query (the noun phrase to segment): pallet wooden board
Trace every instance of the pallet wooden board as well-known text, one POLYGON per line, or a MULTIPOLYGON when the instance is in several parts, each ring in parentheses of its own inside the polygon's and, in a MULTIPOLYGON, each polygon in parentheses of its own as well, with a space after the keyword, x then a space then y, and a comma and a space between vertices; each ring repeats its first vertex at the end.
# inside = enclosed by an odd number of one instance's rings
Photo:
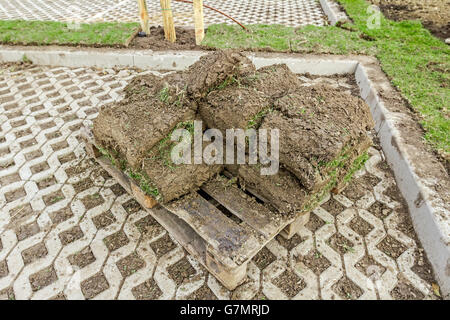
POLYGON ((186 222, 208 243, 208 250, 215 253, 218 259, 225 265, 232 268, 245 262, 248 258, 248 253, 256 247, 260 247, 260 243, 252 229, 242 224, 238 224, 226 216, 212 204, 211 204, 197 193, 188 199, 181 199, 170 204, 167 209, 186 222))

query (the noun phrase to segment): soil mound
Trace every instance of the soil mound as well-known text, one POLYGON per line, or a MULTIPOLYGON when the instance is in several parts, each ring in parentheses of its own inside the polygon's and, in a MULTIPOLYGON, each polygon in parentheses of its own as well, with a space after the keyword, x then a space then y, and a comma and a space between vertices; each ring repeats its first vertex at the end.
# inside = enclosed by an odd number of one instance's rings
POLYGON ((360 99, 324 86, 304 87, 286 65, 274 65, 257 70, 248 58, 233 49, 214 52, 202 57, 187 70, 160 77, 151 74, 135 77, 125 89, 125 98, 118 103, 101 108, 98 118, 94 122, 94 137, 99 150, 117 166, 138 182, 143 190, 161 202, 166 203, 192 192, 225 169, 223 165, 193 164, 194 149, 192 145, 189 156, 191 163, 177 164, 172 162, 171 154, 178 142, 170 140, 174 129, 185 129, 193 142, 194 120, 203 120, 203 130, 214 128, 224 131, 231 128, 280 129, 280 169, 276 175, 261 175, 261 165, 227 165, 227 169, 238 178, 239 183, 264 199, 282 213, 290 214, 308 211, 315 206, 324 194, 347 179, 361 164, 364 153, 372 143, 366 132, 374 126, 368 106, 360 99))
POLYGON ((196 99, 203 98, 211 91, 233 81, 231 79, 236 79, 255 72, 255 68, 252 62, 240 52, 233 50, 224 50, 215 52, 202 57, 186 71, 182 73, 185 74, 188 85, 188 92, 192 99, 196 99))

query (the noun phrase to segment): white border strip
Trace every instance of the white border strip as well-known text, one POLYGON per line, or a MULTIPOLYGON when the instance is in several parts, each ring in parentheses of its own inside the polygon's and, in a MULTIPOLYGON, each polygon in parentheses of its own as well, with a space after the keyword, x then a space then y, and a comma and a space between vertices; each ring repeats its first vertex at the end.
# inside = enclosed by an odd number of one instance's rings
MULTIPOLYGON (((414 227, 425 249, 434 271, 444 297, 450 299, 450 205, 442 200, 450 198, 450 187, 439 194, 433 187, 437 182, 437 176, 433 176, 433 172, 446 172, 443 167, 425 147, 421 148, 405 142, 408 137, 401 131, 403 124, 414 121, 407 113, 391 112, 379 95, 377 90, 395 92, 377 64, 375 59, 361 56, 342 57, 338 56, 297 55, 262 53, 246 53, 257 68, 278 63, 286 63, 294 73, 308 73, 315 75, 355 74, 362 97, 370 107, 376 124, 376 129, 388 162, 394 172, 398 186, 408 205, 414 227), (421 161, 432 167, 425 178, 421 177, 419 169, 421 161)), ((207 52, 186 51, 157 53, 147 50, 119 50, 112 52, 99 49, 62 49, 52 50, 8 47, 0 46, 0 62, 19 62, 25 56, 36 64, 73 67, 102 67, 107 68, 117 66, 145 68, 156 70, 182 70, 194 63, 207 52)), ((450 185, 448 181, 438 181, 443 185, 450 185)))
MULTIPOLYGON (((407 114, 389 111, 384 102, 380 97, 370 76, 370 69, 359 63, 355 73, 355 77, 361 92, 361 96, 369 106, 375 121, 375 129, 387 161, 394 173, 397 184, 408 206, 415 230, 423 246, 432 265, 445 299, 450 299, 450 218, 449 203, 445 203, 443 199, 437 193, 435 189, 438 179, 434 172, 442 173, 446 176, 445 169, 438 163, 433 155, 414 145, 406 143, 405 133, 401 133, 401 128, 413 120, 407 114), (421 163, 428 163, 430 173, 425 177, 419 178, 421 163)), ((449 199, 450 190, 447 188, 445 198, 449 199)), ((383 86, 385 82, 378 83, 383 86)), ((447 185, 443 181, 443 186, 447 185)))
POLYGON ((321 6, 331 25, 335 25, 339 22, 343 22, 349 20, 345 12, 342 12, 339 7, 339 5, 332 0, 320 0, 320 2, 321 6))

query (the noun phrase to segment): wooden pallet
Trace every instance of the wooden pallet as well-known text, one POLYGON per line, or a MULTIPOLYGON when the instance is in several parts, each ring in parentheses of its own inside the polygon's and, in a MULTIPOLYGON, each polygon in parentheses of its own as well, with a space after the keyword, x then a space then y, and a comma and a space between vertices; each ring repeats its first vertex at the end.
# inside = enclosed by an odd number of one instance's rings
POLYGON ((142 207, 146 210, 193 256, 228 289, 233 290, 245 280, 248 262, 271 240, 280 233, 289 239, 309 220, 309 213, 296 217, 287 217, 271 210, 262 204, 264 199, 241 189, 234 187, 224 187, 220 181, 211 181, 202 186, 201 190, 186 198, 176 201, 165 207, 158 205, 157 201, 143 192, 134 180, 112 165, 108 159, 102 156, 94 144, 93 136, 89 129, 84 128, 82 135, 86 143, 86 150, 89 156, 93 157, 108 173, 120 183, 123 188, 139 202, 142 207))

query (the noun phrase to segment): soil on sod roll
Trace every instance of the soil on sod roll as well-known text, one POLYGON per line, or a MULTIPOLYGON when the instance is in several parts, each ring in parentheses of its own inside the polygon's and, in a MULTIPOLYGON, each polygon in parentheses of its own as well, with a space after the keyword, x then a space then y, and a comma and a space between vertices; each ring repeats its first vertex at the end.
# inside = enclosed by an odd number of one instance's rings
POLYGON ((304 187, 311 191, 317 191, 330 181, 329 173, 335 168, 345 163, 352 151, 367 148, 369 144, 367 133, 374 125, 370 112, 365 103, 359 98, 342 93, 324 86, 316 86, 312 87, 301 87, 291 94, 286 95, 275 101, 272 111, 265 117, 261 127, 263 129, 280 128, 280 162, 300 180, 304 187))
POLYGON ((214 90, 208 94, 204 102, 199 107, 199 112, 202 118, 209 127, 223 130, 234 128, 240 128, 244 129, 253 128, 257 129, 261 123, 263 118, 272 108, 275 100, 297 90, 302 85, 296 75, 289 70, 287 66, 282 64, 260 68, 259 70, 252 70, 252 68, 246 68, 245 73, 237 77, 229 77, 214 90))
POLYGON ((228 129, 235 128, 247 129, 251 124, 251 119, 256 119, 258 114, 270 107, 269 100, 257 91, 250 87, 241 87, 237 84, 221 89, 212 92, 206 97, 206 101, 199 106, 199 112, 206 125, 211 128, 216 128, 224 132, 228 129))
POLYGON ((259 69, 255 72, 248 76, 243 78, 241 82, 243 86, 249 86, 273 100, 284 96, 296 90, 301 86, 301 83, 297 76, 284 64, 278 64, 274 65, 268 66, 259 69))
POLYGON ((204 56, 187 70, 170 74, 162 78, 152 75, 136 76, 125 89, 125 98, 117 104, 103 107, 98 117, 94 122, 94 136, 98 147, 113 163, 138 182, 143 190, 163 203, 168 203, 198 189, 203 184, 223 170, 223 165, 193 164, 193 150, 191 149, 191 164, 173 164, 170 154, 177 143, 170 140, 173 129, 184 129, 192 135, 194 130, 194 119, 203 120, 203 129, 216 128, 223 131, 233 128, 245 129, 250 128, 280 129, 280 170, 276 175, 262 176, 260 172, 261 165, 243 165, 232 167, 242 185, 253 189, 281 212, 287 214, 302 212, 314 207, 319 199, 333 187, 343 182, 361 160, 370 143, 367 133, 374 125, 368 107, 361 99, 318 86, 313 88, 302 87, 297 77, 284 65, 275 65, 257 70, 248 58, 234 50, 223 50, 204 56))
MULTIPOLYGON (((172 162, 171 153, 177 142, 171 141, 170 134, 167 137, 159 142, 148 151, 142 165, 142 171, 155 190, 159 201, 163 202, 178 198, 198 188, 204 183, 223 170, 223 165, 194 164, 194 144, 191 144, 190 151, 190 164, 176 164, 172 162)), ((193 121, 186 121, 178 124, 175 128, 188 130, 191 136, 191 141, 193 141, 193 130, 194 126, 193 121)), ((208 145, 204 141, 203 149, 208 145)))
POLYGON ((180 122, 193 119, 196 111, 196 104, 187 99, 184 91, 158 79, 156 86, 160 92, 156 94, 146 86, 140 86, 138 82, 134 82, 127 88, 126 92, 131 93, 124 100, 113 106, 109 105, 102 107, 98 117, 94 121, 94 136, 98 144, 111 152, 113 156, 119 157, 133 168, 138 168, 141 164, 146 152, 154 145, 161 140, 180 122))
POLYGON ((251 60, 236 50, 225 50, 212 53, 205 56, 201 57, 199 61, 189 67, 187 71, 181 72, 186 75, 186 80, 188 84, 187 89, 190 97, 197 100, 205 97, 212 90, 220 89, 235 81, 232 79, 238 79, 255 72, 255 68, 251 60))

